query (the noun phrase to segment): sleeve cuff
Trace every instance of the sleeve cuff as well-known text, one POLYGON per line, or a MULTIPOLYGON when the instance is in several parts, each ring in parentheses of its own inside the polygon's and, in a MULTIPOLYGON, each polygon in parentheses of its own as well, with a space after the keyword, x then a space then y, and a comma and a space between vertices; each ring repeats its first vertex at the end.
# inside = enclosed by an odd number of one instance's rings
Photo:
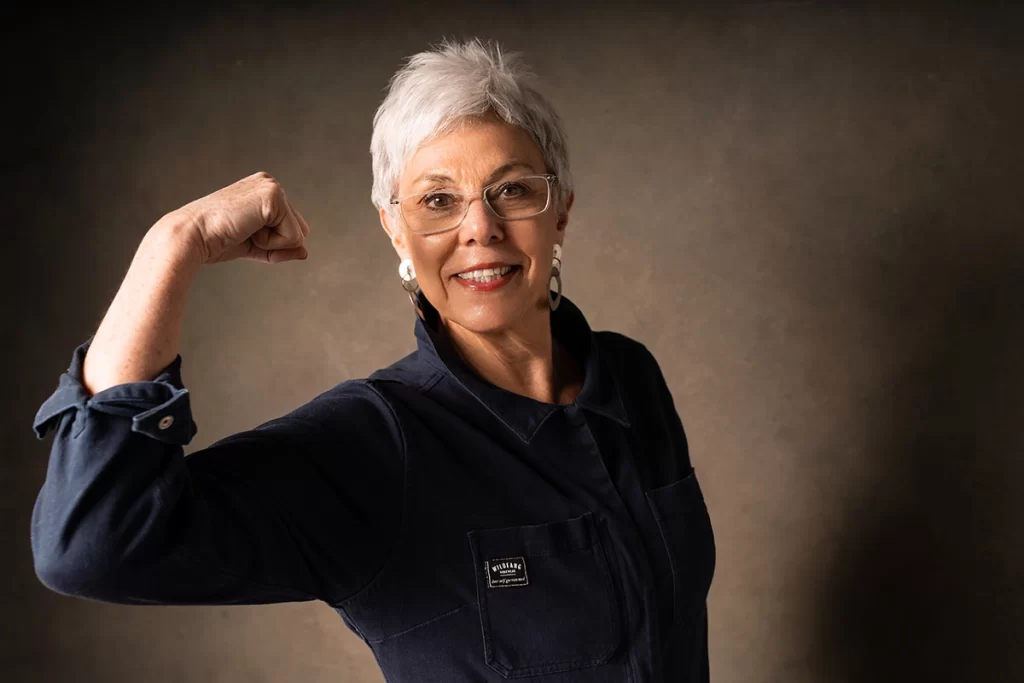
MULTIPOLYGON (((42 440, 50 429, 55 427, 64 413, 73 409, 81 412, 86 409, 132 419, 132 430, 163 442, 184 445, 190 442, 197 432, 197 426, 192 418, 188 390, 183 385, 181 378, 181 358, 180 354, 152 381, 130 382, 112 386, 90 397, 82 382, 82 367, 86 353, 93 340, 94 334, 75 349, 68 370, 60 376, 58 387, 43 403, 35 416, 33 427, 37 439, 42 440)), ((76 413, 73 436, 77 436, 85 426, 86 420, 76 413)))

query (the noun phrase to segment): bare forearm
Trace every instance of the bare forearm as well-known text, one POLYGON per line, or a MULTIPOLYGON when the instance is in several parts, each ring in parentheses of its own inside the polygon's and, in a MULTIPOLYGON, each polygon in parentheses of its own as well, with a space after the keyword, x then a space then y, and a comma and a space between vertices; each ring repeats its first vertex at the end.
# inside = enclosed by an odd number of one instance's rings
POLYGON ((153 380, 160 371, 174 360, 179 351, 184 309, 191 284, 202 263, 202 256, 192 238, 193 227, 174 214, 168 214, 155 224, 143 238, 120 288, 107 311, 87 352, 82 369, 85 388, 92 394, 121 383, 153 380))

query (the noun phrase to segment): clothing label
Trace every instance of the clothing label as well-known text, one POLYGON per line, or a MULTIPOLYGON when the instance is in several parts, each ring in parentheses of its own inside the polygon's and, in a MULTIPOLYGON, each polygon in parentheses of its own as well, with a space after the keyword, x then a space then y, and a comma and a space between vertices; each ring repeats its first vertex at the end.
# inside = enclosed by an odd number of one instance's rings
POLYGON ((524 557, 510 557, 484 561, 488 582, 488 587, 492 588, 521 586, 529 584, 524 557))

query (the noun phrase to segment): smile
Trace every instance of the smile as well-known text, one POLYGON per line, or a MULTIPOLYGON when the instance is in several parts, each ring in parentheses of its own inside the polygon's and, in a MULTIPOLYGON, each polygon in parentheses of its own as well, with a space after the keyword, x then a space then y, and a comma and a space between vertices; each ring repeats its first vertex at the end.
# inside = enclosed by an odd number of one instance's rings
POLYGON ((461 285, 471 290, 478 291, 492 291, 502 286, 514 278, 515 274, 521 270, 520 266, 505 266, 498 268, 488 268, 457 274, 454 279, 461 285))
POLYGON ((484 283, 499 279, 513 270, 514 266, 507 266, 499 268, 488 268, 466 272, 457 275, 456 277, 471 281, 484 283))

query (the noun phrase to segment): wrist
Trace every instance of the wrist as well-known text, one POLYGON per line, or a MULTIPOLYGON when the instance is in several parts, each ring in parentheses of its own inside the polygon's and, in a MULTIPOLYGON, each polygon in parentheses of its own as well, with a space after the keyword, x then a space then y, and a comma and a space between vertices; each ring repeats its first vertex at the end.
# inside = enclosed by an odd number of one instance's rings
POLYGON ((178 212, 172 212, 165 215, 152 226, 143 239, 143 247, 155 250, 175 266, 185 269, 194 274, 205 263, 206 257, 202 240, 198 234, 198 228, 193 220, 187 216, 183 216, 178 212))

